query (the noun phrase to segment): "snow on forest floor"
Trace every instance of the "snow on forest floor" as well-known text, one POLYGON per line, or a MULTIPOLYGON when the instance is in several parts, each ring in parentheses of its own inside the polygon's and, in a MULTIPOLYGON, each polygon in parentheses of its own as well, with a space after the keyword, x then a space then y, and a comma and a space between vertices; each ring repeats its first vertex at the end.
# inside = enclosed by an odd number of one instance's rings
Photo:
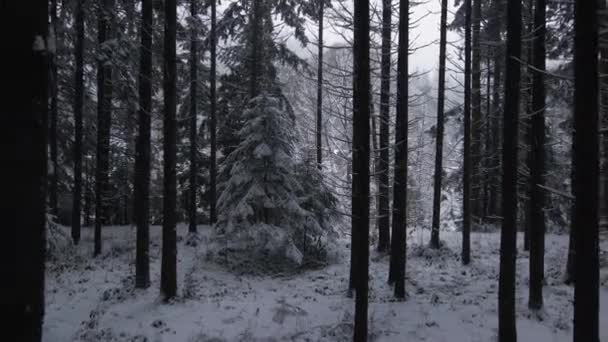
MULTIPOLYGON (((133 341, 142 342, 185 341, 351 341, 354 301, 345 295, 348 282, 348 241, 340 243, 343 256, 339 262, 323 269, 275 277, 237 274, 207 260, 205 255, 210 227, 199 226, 199 246, 191 246, 186 237, 186 226, 180 225, 178 229, 178 298, 167 304, 162 302, 159 293, 160 269, 160 227, 151 227, 151 287, 145 290, 134 289, 135 228, 129 227, 106 227, 103 232, 104 244, 102 257, 92 258, 92 230, 84 228, 82 242, 76 248, 67 243, 47 265, 44 342, 81 341, 133 341)), ((409 296, 406 302, 394 302, 391 288, 386 284, 388 257, 372 253, 370 268, 370 298, 369 319, 371 340, 380 341, 487 342, 495 340, 497 329, 497 289, 499 262, 499 233, 472 233, 472 265, 462 267, 459 258, 460 232, 441 232, 445 247, 438 251, 427 249, 428 231, 417 230, 409 232, 406 289, 409 296)), ((546 284, 544 291, 545 308, 540 312, 530 312, 527 308, 528 254, 519 248, 517 263, 517 325, 520 341, 571 341, 573 289, 562 284, 567 251, 567 236, 546 235, 546 284)), ((608 244, 605 238, 601 246, 602 254, 601 322, 608 322, 608 244)), ((600 337, 608 341, 608 326, 602 323, 600 337)), ((68 228, 61 227, 54 235, 69 237, 68 228)))

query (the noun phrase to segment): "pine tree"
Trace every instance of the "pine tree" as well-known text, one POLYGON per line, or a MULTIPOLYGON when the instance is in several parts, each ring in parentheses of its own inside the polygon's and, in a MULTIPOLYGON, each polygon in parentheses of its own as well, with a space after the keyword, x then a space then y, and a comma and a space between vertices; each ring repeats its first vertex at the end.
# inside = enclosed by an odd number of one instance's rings
POLYGON ((370 120, 370 74, 369 51, 369 0, 361 0, 354 3, 354 43, 353 48, 354 66, 353 70, 354 78, 353 105, 353 129, 352 170, 353 174, 352 185, 352 230, 357 232, 357 239, 351 248, 356 248, 355 253, 357 271, 355 282, 356 298, 355 308, 354 341, 366 341, 368 330, 367 326, 368 308, 369 224, 369 180, 370 144, 369 140, 370 132, 369 124, 370 120))
POLYGON ((482 119, 481 110, 481 33, 481 0, 472 0, 472 33, 471 48, 472 52, 471 67, 471 88, 470 92, 471 110, 471 167, 471 197, 472 215, 476 217, 481 218, 483 214, 482 209, 481 164, 482 145, 481 136, 482 119))
MULTIPOLYGON (((463 189, 463 216, 462 239, 462 253, 461 257, 463 265, 468 265, 470 262, 470 242, 471 220, 471 185, 471 164, 472 158, 471 154, 475 152, 475 148, 471 148, 475 143, 475 134, 470 131, 475 129, 471 124, 471 92, 477 89, 471 89, 471 16, 472 9, 471 4, 471 0, 465 0, 465 45, 464 90, 464 132, 463 189)), ((473 31, 480 29, 473 27, 473 31)))
POLYGON ((2 76, 0 81, 3 91, 3 103, 0 109, 0 127, 4 140, 4 164, 10 175, 3 177, 3 236, 0 242, 2 272, 3 276, 3 294, 0 305, 8 318, 2 332, 11 340, 39 342, 42 338, 42 328, 44 312, 44 294, 47 179, 47 140, 48 134, 49 58, 54 51, 50 41, 48 20, 49 10, 47 1, 34 2, 12 1, 3 3, 0 13, 0 27, 3 32, 11 32, 3 35, 4 43, 11 47, 10 53, 6 53, 0 66, 2 76), (20 24, 19 30, 13 28, 14 21, 20 24))
POLYGON ((319 0, 318 3, 318 58, 317 83, 317 101, 316 132, 316 149, 318 169, 322 169, 322 140, 323 118, 323 32, 325 0, 319 0))
POLYGON ((96 187, 95 225, 94 242, 94 256, 100 255, 102 250, 102 225, 107 224, 109 219, 109 171, 110 135, 112 107, 112 93, 113 89, 112 82, 112 52, 113 48, 110 43, 112 39, 112 27, 114 4, 114 0, 103 0, 100 6, 100 12, 98 22, 98 38, 99 50, 97 78, 97 106, 98 119, 97 126, 97 144, 96 187))
POLYGON ((528 306, 532 309, 540 309, 543 304, 543 297, 542 292, 544 273, 544 247, 545 231, 544 208, 545 198, 543 189, 545 168, 545 124, 544 120, 545 102, 545 88, 544 79, 545 61, 546 4, 544 0, 536 0, 535 4, 534 17, 533 63, 532 116, 531 123, 532 145, 531 189, 529 202, 530 220, 530 275, 529 298, 528 306))
POLYGON ((210 224, 214 224, 216 221, 216 212, 217 198, 216 181, 217 168, 216 163, 216 152, 217 148, 216 135, 216 117, 217 113, 216 84, 216 47, 217 43, 216 39, 217 35, 216 14, 216 0, 211 0, 211 29, 209 37, 210 51, 210 118, 209 122, 210 140, 210 178, 209 191, 210 203, 209 216, 210 224))
POLYGON ((176 235, 176 155, 176 133, 177 129, 176 118, 176 35, 177 9, 176 0, 165 0, 164 56, 163 81, 164 105, 163 132, 163 155, 164 159, 163 172, 163 214, 162 235, 161 292, 166 301, 173 298, 177 291, 177 279, 176 268, 177 258, 176 235))
POLYGON ((598 98, 598 1, 575 1, 574 78, 574 112, 573 167, 575 171, 573 190, 575 201, 572 227, 576 230, 575 287, 574 296, 574 325, 573 342, 599 342, 599 264, 598 213, 599 185, 598 98))
MULTIPOLYGON (((49 176, 49 204, 52 215, 57 215, 58 211, 57 204, 58 206, 58 158, 57 128, 58 112, 58 70, 56 54, 53 54, 49 60, 50 64, 50 106, 49 135, 48 133, 52 171, 49 176)), ((57 0, 50 0, 50 17, 52 32, 52 39, 55 39, 55 44, 57 44, 56 38, 58 25, 57 10, 57 0)))
POLYGON ((190 136, 190 157, 189 198, 188 202, 189 206, 188 210, 189 222, 189 232, 196 233, 197 229, 196 225, 197 211, 197 140, 197 84, 198 80, 197 75, 198 56, 197 51, 197 31, 195 18, 198 16, 197 4, 197 0, 190 0, 191 19, 190 60, 190 126, 189 130, 190 136))
POLYGON ((502 170, 503 177, 502 188, 502 203, 503 219, 501 233, 499 285, 499 330, 498 334, 500 342, 516 342, 515 297, 516 238, 517 214, 517 183, 518 149, 517 144, 519 111, 520 79, 520 66, 519 59, 521 55, 521 1, 508 1, 507 6, 507 35, 506 58, 505 99, 503 122, 503 137, 502 170))
POLYGON ((389 283, 395 283, 394 294, 397 299, 405 298, 406 243, 407 235, 407 207, 408 151, 408 78, 409 18, 409 0, 400 1, 399 18, 399 30, 397 76, 397 92, 395 142, 395 166, 393 188, 393 209, 389 279, 389 283))
POLYGON ((381 80, 380 103, 380 130, 379 145, 380 151, 379 170, 375 170, 379 175, 379 200, 378 213, 379 217, 378 224, 379 233, 378 240, 378 252, 384 252, 388 251, 390 242, 390 206, 389 199, 390 195, 389 188, 389 123, 390 119, 389 114, 390 90, 391 50, 391 34, 392 0, 383 0, 382 5, 382 35, 381 58, 381 80))
POLYGON ((74 143, 73 147, 74 161, 74 174, 72 220, 71 225, 71 236, 75 244, 79 244, 81 232, 81 211, 82 173, 83 117, 84 77, 83 62, 85 33, 84 30, 84 14, 83 1, 78 1, 76 5, 76 16, 75 20, 76 40, 74 53, 76 66, 74 84, 74 143))
POLYGON ((142 16, 140 33, 141 37, 140 60, 139 91, 138 132, 136 143, 135 180, 134 208, 135 220, 137 228, 136 259, 136 288, 146 288, 150 285, 149 258, 149 209, 150 203, 149 199, 150 179, 150 145, 152 98, 152 29, 153 17, 153 0, 142 0, 142 16))
POLYGON ((433 209, 430 248, 440 248, 439 234, 440 226, 440 213, 443 167, 442 168, 443 150, 444 120, 445 89, 446 55, 447 15, 447 0, 442 0, 441 5, 440 34, 439 68, 438 89, 436 140, 435 169, 434 174, 433 209))

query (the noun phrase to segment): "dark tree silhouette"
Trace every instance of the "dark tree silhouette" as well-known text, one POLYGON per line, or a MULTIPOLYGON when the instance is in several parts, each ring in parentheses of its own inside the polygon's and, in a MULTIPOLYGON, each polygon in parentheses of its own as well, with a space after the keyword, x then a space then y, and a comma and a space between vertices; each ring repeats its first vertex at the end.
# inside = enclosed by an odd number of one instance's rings
POLYGON ((574 342, 599 342, 599 261, 598 222, 599 176, 598 103, 598 1, 586 1, 580 0, 575 2, 574 72, 575 76, 574 88, 574 114, 573 165, 575 172, 573 191, 575 199, 573 221, 573 227, 576 231, 576 242, 574 308, 574 342))
POLYGON ((74 136, 73 155, 74 161, 74 176, 71 229, 71 236, 75 244, 79 244, 81 232, 81 209, 82 187, 82 169, 83 121, 84 80, 83 75, 83 67, 84 41, 85 37, 84 30, 84 14, 83 1, 77 1, 76 6, 75 20, 76 40, 74 54, 76 66, 74 84, 74 136))
POLYGON ((521 55, 521 1, 508 1, 507 6, 507 36, 506 57, 505 102, 503 117, 502 190, 502 203, 503 219, 501 233, 499 285, 499 329, 498 336, 500 342, 516 342, 515 297, 516 239, 517 215, 517 201, 518 133, 519 105, 521 72, 519 59, 521 55))
POLYGON ((317 82, 317 101, 316 132, 316 151, 317 165, 320 170, 322 167, 322 131, 323 125, 322 121, 323 117, 323 49, 324 11, 324 6, 325 8, 324 0, 317 1, 319 6, 318 19, 318 59, 317 82))
POLYGON ((2 183, 4 201, 2 207, 3 225, 3 236, 0 241, 2 281, 2 294, 0 304, 7 318, 3 331, 8 340, 34 342, 41 341, 44 310, 44 295, 47 169, 47 159, 49 59, 52 50, 48 50, 45 42, 50 38, 48 33, 48 2, 7 1, 2 3, 0 14, 0 29, 5 32, 3 41, 11 52, 3 54, 3 62, 0 66, 0 84, 3 90, 3 100, 0 109, 0 126, 3 138, 3 166, 8 172, 2 183), (20 24, 17 30, 12 24, 16 22, 20 24))
MULTIPOLYGON (((58 70, 56 54, 53 54, 49 60, 50 68, 50 110, 48 142, 50 149, 50 154, 52 169, 48 176, 49 180, 49 204, 50 210, 53 215, 57 215, 58 211, 58 162, 57 158, 58 154, 57 133, 58 107, 58 70)), ((50 16, 51 26, 53 33, 53 38, 57 42, 56 36, 58 32, 57 17, 57 0, 50 0, 50 16)))
POLYGON ((109 216, 108 210, 109 192, 109 164, 112 94, 113 89, 112 82, 112 69, 111 62, 112 48, 110 45, 112 38, 112 27, 114 4, 114 0, 103 0, 99 15, 98 24, 98 39, 99 49, 97 79, 97 107, 97 113, 98 117, 97 128, 96 187, 95 225, 94 240, 94 256, 100 255, 102 250, 102 225, 106 224, 109 216))
POLYGON ((545 62, 546 4, 545 0, 536 0, 534 14, 533 64, 534 68, 533 72, 531 134, 532 141, 531 166, 531 186, 529 206, 530 222, 529 228, 530 248, 530 265, 529 300, 528 305, 530 309, 540 309, 543 304, 544 250, 545 230, 544 209, 545 197, 544 190, 540 187, 544 185, 545 163, 545 124, 544 120, 545 102, 545 86, 544 73, 538 71, 545 70, 545 62))
POLYGON ((211 27, 209 39, 210 39, 210 120, 209 124, 210 136, 210 187, 209 191, 210 203, 210 224, 216 223, 216 205, 217 201, 216 190, 216 176, 217 172, 216 161, 216 154, 217 150, 216 139, 216 110, 217 106, 216 91, 216 39, 217 35, 216 30, 216 0, 211 0, 211 27))
POLYGON ((389 199, 390 195, 389 188, 389 126, 390 84, 391 80, 390 76, 391 64, 391 34, 392 0, 382 0, 382 34, 381 57, 381 77, 379 126, 380 130, 379 140, 380 156, 377 170, 379 183, 378 220, 378 229, 379 233, 377 250, 380 252, 384 252, 388 251, 390 242, 390 206, 389 199))
POLYGON ((197 75, 198 70, 197 31, 195 18, 198 14, 197 3, 198 0, 190 0, 190 7, 192 19, 191 23, 190 56, 190 126, 189 130, 190 136, 190 154, 189 201, 188 199, 189 232, 196 233, 197 229, 196 223, 197 211, 197 135, 197 84, 198 80, 197 75))
POLYGON ((435 166, 434 177, 433 200, 433 209, 430 248, 440 248, 439 234, 440 224, 440 211, 441 199, 442 177, 443 169, 442 165, 444 125, 445 84, 446 53, 447 15, 447 0, 441 0, 440 34, 439 69, 438 85, 437 116, 436 139, 435 166))
POLYGON ((137 229, 136 258, 136 288, 146 288, 150 285, 149 258, 149 216, 150 156, 151 115, 152 95, 152 34, 153 12, 153 0, 142 0, 142 7, 140 62, 139 91, 138 132, 136 143, 136 150, 134 194, 134 210, 137 229))
POLYGON ((356 265, 357 269, 355 283, 356 297, 355 312, 354 341, 367 341, 368 284, 369 248, 369 203, 370 121, 370 74, 369 51, 369 0, 361 0, 354 3, 354 40, 353 51, 354 57, 353 122, 353 135, 352 168, 353 172, 352 189, 352 219, 353 231, 357 231, 357 239, 351 248, 356 248, 356 265))
POLYGON ((471 0, 465 0, 465 56, 464 79, 464 132, 463 189, 463 216, 462 239, 462 247, 461 260, 464 265, 470 264, 470 242, 471 220, 471 159, 472 161, 471 150, 472 141, 471 126, 471 13, 472 9, 471 4, 471 0))
POLYGON ((164 60, 164 77, 163 81, 164 105, 163 132, 163 152, 164 162, 163 169, 164 173, 163 194, 162 254, 161 269, 161 292, 166 300, 173 298, 177 291, 177 283, 176 266, 177 258, 176 235, 176 191, 176 116, 176 23, 177 19, 176 8, 176 0, 165 0, 164 60))
POLYGON ((405 298, 406 243, 407 231, 407 217, 408 141, 408 58, 409 36, 409 0, 400 1, 399 18, 399 34, 398 47, 397 82, 396 124, 395 133, 395 166, 393 188, 393 209, 389 279, 389 283, 394 283, 394 294, 397 299, 405 298))

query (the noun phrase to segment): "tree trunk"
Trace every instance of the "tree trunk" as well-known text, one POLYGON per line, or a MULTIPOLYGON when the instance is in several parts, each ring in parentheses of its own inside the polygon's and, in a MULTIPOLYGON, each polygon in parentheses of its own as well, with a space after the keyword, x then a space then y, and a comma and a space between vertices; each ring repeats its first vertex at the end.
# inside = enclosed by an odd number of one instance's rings
POLYGON ((75 73, 74 88, 75 95, 74 104, 74 143, 73 147, 74 161, 74 180, 72 210, 71 234, 74 244, 78 244, 80 240, 81 230, 81 208, 82 186, 82 153, 83 135, 82 131, 83 127, 83 107, 84 85, 83 70, 84 38, 84 11, 82 1, 76 2, 76 10, 75 27, 76 31, 75 56, 76 69, 75 73))
POLYGON ((575 342, 599 342, 599 254, 598 224, 599 174, 598 105, 598 1, 576 1, 575 6, 574 69, 575 73, 573 155, 575 172, 573 192, 575 198, 573 227, 576 231, 575 287, 574 296, 574 322, 573 337, 575 342))
POLYGON ((472 0, 472 38, 471 82, 470 98, 471 102, 471 156, 470 155, 472 168, 470 168, 471 174, 471 199, 472 211, 471 215, 478 219, 482 217, 483 205, 482 200, 481 155, 482 148, 481 135, 482 120, 481 109, 481 52, 480 39, 481 7, 481 0, 472 0))
POLYGON ((379 141, 380 155, 379 170, 375 171, 379 173, 379 203, 378 212, 379 218, 378 222, 379 236, 378 244, 377 248, 379 252, 387 252, 390 244, 390 205, 389 200, 390 196, 389 187, 389 120, 390 91, 391 45, 391 34, 392 0, 383 0, 382 19, 381 72, 380 114, 380 134, 379 141))
POLYGON ((317 166, 320 170, 322 167, 322 122, 323 114, 322 116, 323 100, 322 96, 323 90, 323 35, 324 13, 324 0, 320 0, 319 5, 318 22, 319 26, 318 31, 318 59, 317 82, 317 101, 316 132, 316 148, 317 166))
POLYGON ((443 169, 442 166, 444 123, 445 84, 446 54, 447 13, 447 0, 442 0, 441 3, 440 42, 439 61, 438 101, 437 106, 436 148, 435 161, 434 181, 432 225, 431 234, 430 247, 436 249, 440 247, 439 233, 440 225, 440 210, 441 200, 442 178, 443 169))
POLYGON ((210 43, 210 120, 209 124, 210 136, 210 187, 209 191, 210 203, 210 224, 214 224, 216 221, 216 176, 217 169, 216 164, 216 151, 217 147, 216 142, 216 43, 216 0, 211 0, 211 20, 210 43))
POLYGON ((114 8, 114 0, 103 0, 103 6, 99 17, 98 28, 99 57, 97 78, 98 88, 98 117, 97 128, 96 187, 95 225, 94 244, 94 256, 100 255, 102 250, 102 240, 101 235, 102 225, 107 224, 109 217, 108 207, 109 203, 109 164, 112 92, 112 69, 111 62, 112 47, 108 46, 108 42, 112 39, 112 15, 114 8))
MULTIPOLYGON (((56 215, 58 214, 58 193, 58 177, 57 142, 58 96, 58 73, 56 51, 49 60, 51 72, 50 83, 50 124, 48 137, 49 139, 51 163, 52 169, 48 177, 50 181, 49 186, 49 205, 51 214, 56 215)), ((55 39, 55 46, 57 46, 57 41, 56 37, 57 33, 57 0, 51 0, 50 3, 51 7, 50 12, 50 16, 52 31, 52 38, 55 39)))
POLYGON ((503 150, 502 171, 503 175, 502 194, 502 201, 503 219, 501 233, 499 291, 499 342, 516 342, 515 299, 516 244, 517 206, 518 134, 520 86, 521 73, 519 59, 521 55, 521 1, 508 1, 507 6, 507 39, 506 62, 505 95, 505 102, 503 122, 503 150))
POLYGON ((0 250, 3 279, 3 293, 0 305, 9 319, 2 332, 9 340, 33 342, 41 342, 44 311, 44 293, 46 216, 48 108, 49 60, 51 53, 44 42, 49 40, 48 23, 48 2, 4 1, 0 13, 0 27, 3 32, 4 44, 11 49, 4 52, 0 81, 3 91, 3 100, 0 109, 0 126, 4 140, 3 145, 5 156, 3 162, 10 175, 3 177, 3 233, 0 250), (14 22, 20 23, 18 30, 12 26, 14 22))
POLYGON ((163 82, 164 94, 163 144, 164 166, 163 202, 162 247, 161 278, 161 292, 165 300, 169 300, 175 296, 177 291, 177 285, 176 264, 177 260, 176 233, 176 128, 176 25, 177 18, 176 11, 176 0, 165 0, 164 62, 164 78, 163 82))
POLYGON ((499 155, 501 148, 501 127, 500 123, 501 105, 501 91, 503 64, 503 46, 501 35, 502 25, 503 5, 502 1, 498 0, 494 2, 493 10, 494 16, 492 23, 492 33, 493 41, 496 45, 493 54, 493 90, 492 101, 493 105, 492 112, 492 118, 490 122, 492 130, 492 156, 491 161, 492 175, 491 200, 490 209, 493 216, 502 216, 501 199, 502 195, 501 193, 502 175, 500 174, 501 164, 499 155))
MULTIPOLYGON (((471 212, 471 204, 473 203, 471 197, 471 180, 473 180, 471 166, 472 156, 475 152, 475 124, 472 128, 471 115, 471 93, 480 90, 480 87, 471 89, 471 51, 472 47, 471 36, 471 0, 465 0, 464 4, 465 8, 465 45, 464 90, 464 133, 463 188, 463 215, 462 238, 462 250, 461 257, 463 265, 468 265, 470 262, 470 250, 471 212)), ((473 33, 475 36, 475 29, 479 30, 479 27, 475 28, 473 23, 473 33)), ((475 81, 475 76, 480 76, 475 74, 472 81, 475 81)), ((479 0, 474 1, 479 4, 479 0)), ((475 122, 475 117, 472 121, 475 122)), ((479 58, 476 62, 479 62, 479 58)))
POLYGON ((368 292, 369 240, 369 176, 370 148, 369 143, 370 129, 369 125, 370 113, 370 75, 369 52, 369 0, 361 0, 354 3, 354 44, 353 48, 354 58, 353 125, 353 152, 352 160, 353 170, 352 193, 352 218, 353 230, 357 230, 357 268, 355 284, 356 292, 354 334, 354 341, 367 341, 367 328, 368 292))
POLYGON ((544 185, 545 163, 545 123, 544 119, 545 103, 545 93, 544 74, 538 70, 545 70, 545 59, 546 5, 545 0, 535 0, 534 23, 535 32, 533 44, 534 51, 533 56, 533 64, 536 70, 533 73, 532 110, 531 122, 532 126, 532 155, 530 205, 528 209, 530 213, 530 266, 529 309, 540 309, 543 304, 543 297, 542 292, 544 273, 545 222, 544 215, 545 192, 540 186, 544 185))
POLYGON ((405 282, 407 234, 407 186, 408 174, 407 170, 408 158, 408 63, 409 33, 409 0, 400 1, 399 18, 399 34, 398 49, 397 82, 396 124, 395 133, 395 167, 393 185, 393 209, 389 277, 389 283, 394 283, 394 294, 396 298, 401 299, 405 298, 405 282))
POLYGON ((197 73, 198 56, 197 55, 197 31, 195 22, 198 12, 196 5, 198 0, 190 0, 190 6, 192 19, 191 24, 191 38, 190 47, 191 51, 190 58, 190 133, 190 171, 189 208, 189 233, 196 233, 197 229, 196 223, 197 211, 197 140, 197 84, 198 80, 197 73))
POLYGON ((149 212, 150 202, 149 198, 150 176, 150 153, 152 86, 152 34, 153 12, 153 0, 142 0, 142 8, 140 62, 139 89, 138 134, 136 144, 135 178, 134 187, 134 204, 135 220, 137 228, 136 261, 136 288, 147 288, 150 284, 149 259, 149 212))

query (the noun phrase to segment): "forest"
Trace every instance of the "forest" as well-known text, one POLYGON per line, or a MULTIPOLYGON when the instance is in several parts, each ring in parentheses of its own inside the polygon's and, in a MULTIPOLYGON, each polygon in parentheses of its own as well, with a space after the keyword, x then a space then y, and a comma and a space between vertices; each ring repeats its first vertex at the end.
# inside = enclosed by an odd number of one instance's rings
POLYGON ((1 255, 2 293, 0 305, 8 318, 2 334, 7 341, 46 342, 390 341, 473 342, 559 341, 608 342, 608 156, 608 0, 9 0, 0 2, 2 43, 0 112, 4 154, 1 255))

